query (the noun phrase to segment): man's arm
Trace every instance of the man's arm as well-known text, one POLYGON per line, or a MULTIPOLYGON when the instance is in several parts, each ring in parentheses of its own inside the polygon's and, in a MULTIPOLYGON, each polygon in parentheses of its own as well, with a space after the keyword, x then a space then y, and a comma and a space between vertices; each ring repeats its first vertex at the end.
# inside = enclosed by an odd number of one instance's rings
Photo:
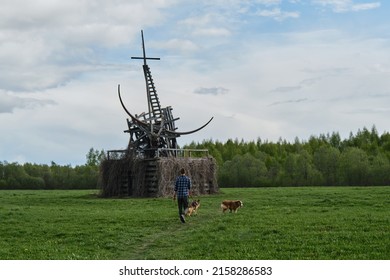
POLYGON ((177 182, 177 178, 175 182, 174 189, 173 200, 176 200, 176 195, 178 187, 177 182))

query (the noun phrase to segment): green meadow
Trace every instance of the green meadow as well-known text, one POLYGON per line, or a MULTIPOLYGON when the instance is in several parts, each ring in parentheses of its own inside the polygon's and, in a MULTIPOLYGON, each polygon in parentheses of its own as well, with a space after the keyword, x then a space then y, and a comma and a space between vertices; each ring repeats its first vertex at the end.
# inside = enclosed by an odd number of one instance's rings
POLYGON ((0 259, 5 260, 104 260, 127 259, 200 260, 204 259, 233 260, 252 260, 257 259, 280 260, 367 260, 390 259, 390 187, 295 187, 291 188, 245 188, 221 189, 218 195, 193 197, 202 201, 197 216, 188 217, 185 225, 179 222, 176 203, 168 198, 101 199, 95 190, 28 190, 0 191, 0 259), (222 213, 219 207, 222 199, 241 199, 245 205, 236 213, 222 213))

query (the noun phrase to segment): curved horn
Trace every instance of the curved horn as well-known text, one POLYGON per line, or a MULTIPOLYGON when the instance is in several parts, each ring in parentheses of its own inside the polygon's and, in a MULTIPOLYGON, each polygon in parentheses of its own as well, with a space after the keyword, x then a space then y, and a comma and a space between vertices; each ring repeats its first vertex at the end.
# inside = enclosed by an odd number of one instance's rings
POLYGON ((213 117, 211 117, 211 119, 209 121, 199 128, 191 131, 183 132, 178 132, 169 130, 165 130, 169 133, 170 133, 174 134, 178 136, 183 135, 191 134, 200 130, 207 126, 213 119, 213 117))
MULTIPOLYGON (((120 84, 118 84, 118 94, 120 101, 121 104, 126 113, 130 116, 132 120, 142 126, 146 127, 150 126, 148 124, 138 119, 129 112, 125 106, 121 97, 120 90, 120 84)), ((211 117, 211 119, 206 123, 202 126, 194 130, 185 132, 178 132, 165 129, 163 129, 163 131, 174 135, 178 137, 182 135, 185 135, 194 133, 202 129, 208 125, 213 119, 213 117, 211 117)), ((160 130, 162 128, 161 126, 160 130)), ((158 132, 161 133, 161 132, 162 131, 158 132)))
POLYGON ((148 126, 148 124, 141 121, 134 116, 128 111, 123 102, 121 97, 120 90, 120 84, 118 84, 118 94, 120 101, 121 104, 126 113, 130 116, 133 121, 138 123, 139 124, 143 126, 148 126))

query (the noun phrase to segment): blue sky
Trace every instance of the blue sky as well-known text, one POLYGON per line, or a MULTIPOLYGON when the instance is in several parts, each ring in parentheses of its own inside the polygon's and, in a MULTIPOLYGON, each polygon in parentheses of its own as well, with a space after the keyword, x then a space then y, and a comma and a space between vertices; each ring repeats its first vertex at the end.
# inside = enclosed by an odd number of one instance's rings
POLYGON ((380 134, 389 131, 388 122, 390 115, 390 23, 388 16, 390 10, 388 1, 316 0, 198 1, 154 0, 149 1, 57 0, 45 1, 1 0, 0 21, 0 160, 12 162, 58 163, 76 165, 85 163, 85 155, 90 147, 107 150, 126 148, 129 136, 122 131, 126 129, 126 117, 115 92, 120 83, 124 100, 131 112, 140 113, 147 110, 142 63, 129 57, 141 55, 140 29, 144 30, 147 55, 162 58, 149 62, 162 106, 173 106, 173 115, 180 118, 177 124, 180 131, 188 131, 200 126, 213 116, 214 120, 200 132, 177 139, 181 145, 194 141, 235 139, 276 141, 280 138, 292 141, 297 137, 303 141, 323 133, 339 132, 342 139, 364 127, 371 128, 374 124, 380 134))

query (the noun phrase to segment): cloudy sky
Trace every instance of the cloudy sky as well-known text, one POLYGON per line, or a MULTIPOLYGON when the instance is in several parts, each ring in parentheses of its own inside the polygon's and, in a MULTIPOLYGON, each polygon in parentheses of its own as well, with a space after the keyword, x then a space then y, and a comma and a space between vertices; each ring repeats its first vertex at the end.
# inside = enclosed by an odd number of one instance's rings
POLYGON ((117 84, 121 85, 123 100, 134 114, 147 111, 145 88, 141 61, 129 58, 142 55, 140 31, 144 30, 147 56, 161 57, 161 61, 149 61, 162 107, 172 106, 174 117, 181 117, 177 124, 180 131, 188 131, 200 126, 213 116, 214 120, 200 132, 179 138, 179 144, 208 139, 223 141, 233 139, 278 141, 279 137, 291 142, 297 137, 303 141, 323 133, 339 132, 342 138, 347 138, 350 132, 375 125, 379 133, 389 132, 390 103, 390 1, 352 0, 184 0, 117 0, 113 1, 93 0, 0 0, 0 161, 68 164, 75 165, 84 164, 86 154, 90 148, 109 150, 126 148, 129 135, 125 133, 127 116, 121 107, 117 95, 117 84))

